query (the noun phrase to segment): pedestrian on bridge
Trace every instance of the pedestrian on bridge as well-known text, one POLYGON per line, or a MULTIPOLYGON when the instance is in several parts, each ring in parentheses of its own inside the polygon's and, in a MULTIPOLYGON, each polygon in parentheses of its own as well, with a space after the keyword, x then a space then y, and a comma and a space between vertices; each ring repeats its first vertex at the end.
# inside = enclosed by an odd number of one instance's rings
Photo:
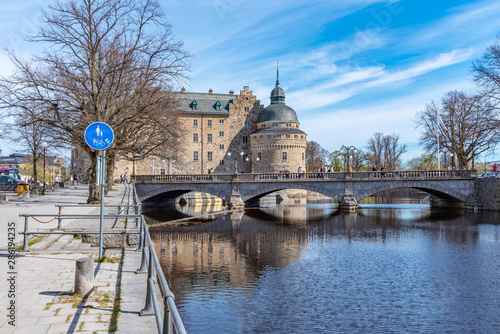
POLYGON ((495 163, 493 166, 493 170, 495 173, 495 175, 498 179, 499 168, 497 164, 495 163))

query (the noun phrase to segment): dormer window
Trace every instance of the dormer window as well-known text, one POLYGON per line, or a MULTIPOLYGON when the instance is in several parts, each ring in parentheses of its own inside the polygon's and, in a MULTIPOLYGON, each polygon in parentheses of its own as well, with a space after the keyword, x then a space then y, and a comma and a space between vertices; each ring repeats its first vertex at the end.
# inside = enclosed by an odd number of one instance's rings
POLYGON ((192 109, 194 110, 198 110, 198 104, 196 100, 193 100, 192 105, 192 109))
POLYGON ((222 110, 221 109, 221 105, 220 101, 217 101, 215 105, 215 109, 218 111, 222 110))

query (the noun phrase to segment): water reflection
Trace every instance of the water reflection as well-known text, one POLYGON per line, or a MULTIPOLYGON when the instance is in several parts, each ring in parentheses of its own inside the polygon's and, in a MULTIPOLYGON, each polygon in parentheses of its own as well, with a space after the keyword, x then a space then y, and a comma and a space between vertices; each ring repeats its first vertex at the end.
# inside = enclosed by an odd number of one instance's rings
POLYGON ((190 333, 312 333, 421 332, 497 332, 500 327, 500 284, 497 278, 500 274, 497 255, 500 250, 500 231, 497 214, 489 213, 478 214, 435 210, 426 205, 414 204, 362 205, 358 213, 340 213, 334 203, 312 204, 292 201, 289 205, 277 205, 224 216, 207 222, 180 226, 152 226, 151 230, 161 262, 190 333))

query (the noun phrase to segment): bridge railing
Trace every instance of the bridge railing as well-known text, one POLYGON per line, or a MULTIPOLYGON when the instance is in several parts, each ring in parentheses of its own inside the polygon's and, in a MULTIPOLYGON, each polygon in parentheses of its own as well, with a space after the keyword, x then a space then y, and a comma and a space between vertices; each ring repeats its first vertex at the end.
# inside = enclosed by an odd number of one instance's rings
POLYGON ((478 175, 476 170, 432 170, 428 171, 374 171, 352 172, 315 172, 293 173, 258 173, 220 174, 188 174, 166 175, 135 175, 135 183, 176 182, 182 183, 191 182, 222 182, 241 181, 245 182, 260 181, 291 181, 314 180, 336 180, 340 181, 347 180, 360 180, 384 178, 395 179, 431 179, 440 178, 453 179, 474 178, 478 175))

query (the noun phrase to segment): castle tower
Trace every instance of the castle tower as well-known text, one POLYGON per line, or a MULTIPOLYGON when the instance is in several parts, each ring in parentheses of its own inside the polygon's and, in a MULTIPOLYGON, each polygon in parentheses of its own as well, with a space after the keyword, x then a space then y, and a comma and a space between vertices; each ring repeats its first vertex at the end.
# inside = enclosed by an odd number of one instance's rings
POLYGON ((285 91, 280 87, 279 78, 279 70, 277 70, 277 78, 275 88, 271 91, 270 98, 271 104, 261 111, 257 123, 257 130, 250 135, 250 144, 252 155, 252 162, 254 173, 260 173, 297 172, 299 167, 305 172, 305 157, 307 134, 299 129, 299 123, 296 112, 291 108, 285 104, 285 91))

